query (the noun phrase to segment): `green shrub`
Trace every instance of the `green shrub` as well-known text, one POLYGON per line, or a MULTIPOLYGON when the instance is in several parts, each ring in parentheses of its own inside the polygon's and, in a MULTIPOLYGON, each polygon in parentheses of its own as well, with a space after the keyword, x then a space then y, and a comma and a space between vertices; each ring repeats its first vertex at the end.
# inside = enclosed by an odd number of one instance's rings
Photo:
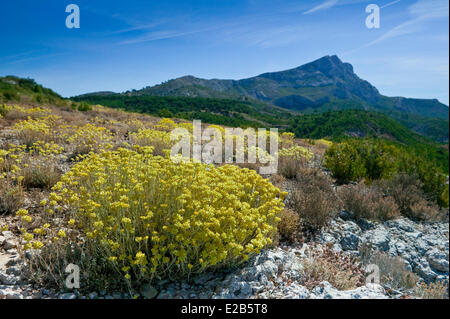
POLYGON ((363 178, 367 174, 363 159, 356 148, 352 144, 344 142, 340 144, 333 144, 326 152, 324 164, 332 172, 334 177, 339 181, 337 182, 345 183, 363 178))
POLYGON ((329 148, 325 154, 324 165, 329 168, 337 180, 342 183, 364 179, 370 183, 379 179, 389 179, 393 176, 400 173, 411 174, 415 174, 421 182, 423 191, 433 200, 443 207, 448 207, 448 186, 446 183, 448 171, 444 171, 436 163, 416 154, 414 150, 390 143, 384 140, 362 139, 350 139, 342 143, 335 144, 329 148))
POLYGON ((85 102, 81 102, 78 106, 78 111, 83 112, 91 111, 92 110, 92 106, 89 103, 85 102))
POLYGON ((8 112, 8 109, 6 105, 4 104, 0 104, 0 118, 5 116, 8 112))
POLYGON ((6 102, 11 101, 19 101, 20 99, 20 98, 19 94, 15 91, 12 90, 2 91, 3 96, 2 100, 6 102))

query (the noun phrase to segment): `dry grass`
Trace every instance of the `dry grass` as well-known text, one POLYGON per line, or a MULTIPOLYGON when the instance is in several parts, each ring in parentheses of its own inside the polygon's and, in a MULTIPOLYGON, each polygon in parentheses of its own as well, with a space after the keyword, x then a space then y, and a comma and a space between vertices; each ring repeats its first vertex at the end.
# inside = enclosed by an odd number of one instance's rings
POLYGON ((286 179, 282 175, 278 174, 273 174, 275 175, 271 175, 270 180, 273 185, 279 188, 282 188, 283 183, 286 179))
POLYGON ((444 282, 439 282, 435 283, 432 283, 428 284, 422 283, 418 285, 415 290, 415 296, 416 296, 423 299, 432 299, 436 300, 441 299, 449 299, 449 292, 448 283, 444 282))
POLYGON ((390 195, 398 206, 401 213, 410 219, 422 221, 431 221, 442 220, 444 214, 443 213, 436 204, 428 200, 422 189, 422 184, 415 176, 404 174, 398 174, 390 180, 385 180, 377 181, 374 185, 384 193, 390 195))
POLYGON ((310 168, 300 169, 297 175, 297 189, 292 192, 292 202, 293 210, 297 212, 301 219, 302 228, 314 230, 319 230, 328 224, 328 223, 336 214, 341 209, 341 204, 332 186, 332 180, 318 169, 310 168))
POLYGON ((278 232, 281 240, 284 240, 290 243, 298 242, 301 237, 300 232, 300 219, 298 214, 288 209, 284 209, 279 216, 280 220, 281 219, 278 225, 278 232))
POLYGON ((407 269, 405 261, 398 257, 393 257, 387 254, 372 249, 371 245, 361 245, 360 250, 360 259, 363 265, 375 264, 379 269, 379 276, 380 284, 386 287, 397 290, 408 290, 414 288, 419 280, 419 277, 407 269))
POLYGON ((42 163, 40 164, 33 162, 23 169, 22 174, 23 178, 22 182, 23 186, 27 189, 37 188, 49 190, 58 182, 62 174, 60 170, 56 166, 54 163, 42 163))
POLYGON ((303 157, 289 156, 279 156, 278 167, 278 173, 285 177, 286 178, 291 179, 296 177, 299 170, 306 165, 306 161, 303 157))
POLYGON ((317 286, 323 281, 327 281, 334 287, 340 290, 347 290, 354 289, 363 285, 365 281, 364 271, 356 260, 339 252, 334 252, 331 247, 325 246, 327 247, 313 249, 310 256, 302 264, 304 268, 302 277, 301 284, 309 289, 311 289, 317 286))
POLYGON ((355 219, 384 220, 394 219, 400 217, 400 212, 398 207, 393 198, 389 196, 383 196, 383 194, 373 187, 368 187, 361 181, 358 185, 349 185, 343 186, 339 189, 338 194, 344 205, 344 209, 354 214, 355 219))
POLYGON ((10 214, 14 213, 21 208, 24 202, 24 193, 22 187, 19 185, 15 185, 5 180, 0 180, 0 214, 10 214))
POLYGON ((379 267, 380 271, 380 283, 393 289, 410 289, 415 287, 419 279, 419 277, 413 273, 408 270, 404 262, 401 258, 397 257, 392 257, 384 253, 378 252, 371 258, 371 262, 379 267))

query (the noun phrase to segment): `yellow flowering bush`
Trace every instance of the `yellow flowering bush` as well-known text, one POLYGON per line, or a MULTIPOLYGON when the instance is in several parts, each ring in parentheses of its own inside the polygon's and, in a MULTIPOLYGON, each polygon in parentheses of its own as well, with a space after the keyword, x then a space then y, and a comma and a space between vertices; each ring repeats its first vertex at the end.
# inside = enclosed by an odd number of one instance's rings
POLYGON ((130 280, 149 281, 158 278, 171 278, 202 272, 208 269, 239 264, 271 243, 279 220, 277 216, 283 209, 284 193, 253 171, 228 165, 219 167, 191 162, 175 164, 169 159, 152 155, 151 150, 138 152, 122 148, 116 151, 109 151, 98 154, 91 153, 85 160, 76 164, 56 185, 48 200, 41 203, 47 213, 47 228, 39 227, 38 232, 28 231, 34 237, 28 236, 28 247, 33 247, 33 240, 48 245, 60 244, 83 245, 84 254, 93 260, 99 255, 126 283, 130 280))
POLYGON ((293 146, 293 147, 285 149, 281 149, 279 152, 279 156, 296 157, 300 157, 304 158, 309 161, 313 158, 314 154, 310 151, 304 147, 297 145, 293 146))
POLYGON ((79 155, 83 155, 87 154, 92 151, 99 152, 112 148, 113 134, 106 128, 89 123, 79 127, 68 127, 63 135, 63 136, 68 144, 70 151, 74 156, 79 155))
POLYGON ((64 148, 58 144, 52 141, 47 143, 43 141, 37 141, 37 142, 33 144, 31 148, 29 153, 32 154, 37 154, 46 157, 52 157, 56 155, 62 154, 64 150, 64 148))
POLYGON ((154 148, 154 155, 165 155, 164 150, 169 150, 175 144, 170 138, 170 133, 164 131, 149 129, 140 129, 135 133, 130 134, 130 138, 133 144, 141 146, 150 146, 154 148))
POLYGON ((281 142, 282 148, 289 148, 293 146, 294 144, 294 137, 295 137, 294 133, 288 132, 283 132, 281 135, 281 142))
POLYGON ((7 105, 3 104, 0 104, 0 119, 4 117, 11 109, 11 107, 7 105))
POLYGON ((56 156, 62 153, 63 148, 54 142, 47 143, 43 141, 37 141, 27 150, 27 146, 10 144, 7 150, 0 149, 0 178, 3 178, 5 183, 9 182, 15 184, 19 187, 32 188, 44 188, 48 189, 56 183, 61 175, 56 163, 57 161, 56 156))
POLYGON ((12 177, 14 178, 21 169, 23 160, 25 156, 26 145, 19 145, 9 144, 7 149, 0 149, 0 177, 12 177))
POLYGON ((54 129, 58 120, 61 119, 57 116, 53 115, 49 115, 44 117, 34 119, 30 117, 26 120, 20 121, 15 124, 13 128, 18 137, 22 144, 24 144, 28 147, 30 147, 39 140, 48 141, 54 139, 55 135, 54 129))
POLYGON ((163 118, 156 124, 154 128, 157 130, 166 131, 164 132, 169 132, 176 128, 177 127, 176 123, 172 120, 167 118, 163 118))
POLYGON ((317 144, 320 144, 326 147, 331 147, 333 144, 334 143, 325 139, 320 139, 315 141, 317 144))
POLYGON ((131 133, 134 133, 141 129, 145 128, 145 126, 143 122, 137 119, 130 119, 126 121, 125 120, 125 125, 126 125, 128 129, 127 131, 131 133))
POLYGON ((50 109, 41 107, 28 107, 17 105, 8 105, 2 104, 4 105, 0 105, 0 118, 2 114, 4 117, 8 112, 8 118, 17 119, 26 119, 29 117, 34 118, 46 116, 51 113, 50 109))

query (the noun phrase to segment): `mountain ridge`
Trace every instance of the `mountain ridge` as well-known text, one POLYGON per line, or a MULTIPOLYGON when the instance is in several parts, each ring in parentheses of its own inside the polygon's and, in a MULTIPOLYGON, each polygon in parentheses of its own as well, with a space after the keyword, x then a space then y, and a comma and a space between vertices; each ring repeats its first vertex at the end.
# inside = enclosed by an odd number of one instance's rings
POLYGON ((224 98, 241 100, 252 99, 278 106, 283 108, 300 112, 324 111, 335 108, 340 109, 343 101, 352 102, 352 108, 367 109, 384 112, 390 110, 410 113, 427 117, 441 118, 448 119, 449 107, 435 99, 421 99, 401 97, 388 97, 381 94, 375 86, 355 74, 353 66, 349 63, 343 62, 335 55, 329 55, 295 68, 276 72, 268 72, 252 77, 238 80, 204 79, 189 75, 170 80, 154 86, 149 86, 139 90, 128 91, 121 94, 133 96, 147 95, 154 96, 180 96, 191 97, 224 98))

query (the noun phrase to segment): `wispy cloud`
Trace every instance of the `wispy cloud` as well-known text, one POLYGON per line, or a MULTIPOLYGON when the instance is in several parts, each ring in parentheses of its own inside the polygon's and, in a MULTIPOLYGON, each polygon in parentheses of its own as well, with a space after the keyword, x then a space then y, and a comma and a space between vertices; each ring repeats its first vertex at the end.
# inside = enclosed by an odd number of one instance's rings
POLYGON ((393 5, 398 3, 402 1, 400 0, 395 0, 397 1, 393 1, 387 4, 380 7, 380 9, 386 8, 393 5))
POLYGON ((25 62, 39 60, 43 59, 48 58, 65 55, 69 53, 55 53, 53 54, 48 54, 35 56, 25 57, 17 59, 11 60, 13 61, 9 61, 6 63, 10 65, 15 64, 23 63, 25 62))
POLYGON ((358 48, 345 53, 346 54, 351 53, 363 48, 369 47, 390 39, 419 32, 423 30, 428 21, 449 17, 449 4, 448 0, 420 0, 408 7, 408 12, 410 16, 410 19, 394 27, 374 40, 369 42, 358 48))
POLYGON ((170 30, 162 30, 158 31, 153 31, 149 32, 142 36, 127 40, 122 41, 118 44, 133 44, 147 42, 155 41, 159 40, 175 38, 184 36, 197 33, 202 32, 202 30, 190 31, 182 32, 184 31, 170 30))
POLYGON ((134 26, 127 28, 122 29, 110 32, 109 34, 111 35, 115 34, 119 34, 131 32, 136 31, 148 30, 158 26, 162 24, 161 22, 157 22, 155 23, 143 24, 134 26))
POLYGON ((303 12, 304 15, 310 14, 314 13, 318 11, 329 9, 335 6, 338 2, 338 0, 328 0, 318 5, 307 11, 303 12))

